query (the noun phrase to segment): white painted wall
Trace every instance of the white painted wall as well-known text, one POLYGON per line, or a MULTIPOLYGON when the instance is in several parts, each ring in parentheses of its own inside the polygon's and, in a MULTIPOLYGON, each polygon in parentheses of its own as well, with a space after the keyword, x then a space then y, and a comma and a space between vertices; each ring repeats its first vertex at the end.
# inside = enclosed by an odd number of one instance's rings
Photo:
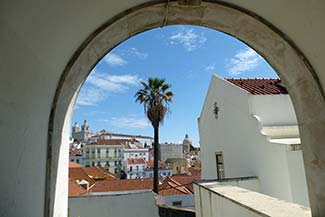
POLYGON ((195 197, 195 208, 197 217, 238 217, 236 216, 245 217, 262 217, 266 216, 273 217, 311 217, 311 213, 309 208, 276 199, 272 197, 237 187, 224 185, 211 185, 211 183, 202 184, 194 185, 195 197))
MULTIPOLYGON (((294 183, 294 188, 304 189, 297 193, 293 193, 292 178, 290 176, 287 154, 287 149, 285 145, 270 143, 260 132, 260 127, 264 120, 266 124, 277 124, 271 119, 281 112, 280 108, 284 108, 286 114, 292 111, 292 106, 284 107, 291 104, 285 101, 290 98, 280 96, 280 99, 268 97, 265 100, 260 97, 256 97, 236 86, 216 76, 212 76, 210 86, 205 101, 199 121, 199 128, 202 163, 202 179, 213 179, 217 178, 216 162, 215 152, 223 151, 225 171, 226 178, 257 176, 260 181, 260 192, 285 200, 298 202, 303 205, 309 205, 306 185, 303 181, 294 183), (213 108, 214 101, 218 103, 219 109, 218 119, 214 119, 213 108), (266 107, 274 108, 269 115, 261 110, 266 107), (261 122, 252 116, 261 115, 261 122)), ((304 167, 294 167, 298 170, 294 173, 295 179, 305 180, 304 171, 304 167)), ((283 123, 291 123, 296 119, 291 115, 281 117, 284 119, 279 125, 283 123)), ((301 166, 303 162, 302 158, 297 157, 289 161, 297 160, 297 165, 301 166)))
MULTIPOLYGON (((148 1, 142 0, 108 1, 48 1, 29 1, 3 0, 0 4, 0 99, 0 127, 1 147, 4 151, 0 153, 0 168, 1 174, 7 174, 0 180, 0 216, 14 216, 39 217, 44 215, 45 187, 49 117, 56 89, 65 67, 77 49, 82 43, 94 30, 114 16, 132 7, 148 1)), ((250 1, 230 0, 226 2, 232 3, 256 13, 281 30, 301 49, 311 63, 319 80, 323 87, 325 83, 324 39, 325 35, 323 28, 325 18, 324 7, 324 1, 315 1, 297 0, 292 8, 292 2, 280 0, 268 1, 250 1)), ((58 207, 63 212, 57 216, 66 216, 64 207, 58 207)), ((68 174, 63 174, 57 178, 63 180, 68 174)), ((63 193, 61 199, 68 194, 63 193)), ((61 132, 61 128, 55 129, 61 132)))
POLYGON ((284 125, 297 125, 297 121, 294 109, 289 95, 287 93, 282 95, 252 95, 251 100, 251 113, 257 115, 261 120, 263 126, 284 125))
POLYGON ((91 195, 80 197, 69 197, 69 217, 130 217, 134 216, 143 217, 159 217, 158 212, 158 208, 155 204, 153 193, 150 191, 143 191, 134 193, 130 192, 117 194, 91 195))

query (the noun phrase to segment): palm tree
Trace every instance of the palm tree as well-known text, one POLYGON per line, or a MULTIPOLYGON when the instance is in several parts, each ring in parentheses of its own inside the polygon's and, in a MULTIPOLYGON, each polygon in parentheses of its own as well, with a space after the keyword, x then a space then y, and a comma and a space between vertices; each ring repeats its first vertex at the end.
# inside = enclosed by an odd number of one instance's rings
POLYGON ((135 101, 140 103, 144 105, 144 110, 147 117, 151 123, 154 129, 154 178, 153 191, 158 194, 158 171, 159 149, 160 151, 159 142, 159 126, 163 121, 166 114, 169 108, 169 103, 172 102, 172 98, 174 94, 170 90, 171 86, 165 83, 165 79, 153 78, 149 78, 147 83, 142 81, 141 83, 143 88, 137 91, 135 95, 136 100, 135 101))

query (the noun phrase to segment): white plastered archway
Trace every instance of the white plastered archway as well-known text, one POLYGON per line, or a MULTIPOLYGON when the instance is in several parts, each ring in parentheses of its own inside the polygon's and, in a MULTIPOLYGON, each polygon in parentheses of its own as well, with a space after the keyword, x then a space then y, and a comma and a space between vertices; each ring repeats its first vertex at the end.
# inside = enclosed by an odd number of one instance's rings
POLYGON ((164 25, 185 24, 204 26, 227 33, 246 43, 260 53, 275 69, 285 84, 291 96, 297 114, 303 150, 310 202, 313 216, 320 216, 325 215, 325 186, 322 182, 325 178, 325 149, 320 144, 325 138, 323 134, 325 127, 325 105, 324 94, 317 77, 308 61, 296 46, 282 33, 266 21, 254 14, 241 8, 225 3, 204 2, 199 6, 181 6, 173 0, 167 7, 166 3, 151 2, 126 11, 110 20, 94 32, 82 45, 76 52, 68 64, 60 80, 52 107, 49 127, 46 187, 45 216, 55 216, 56 210, 56 204, 68 196, 60 193, 60 186, 65 185, 67 181, 67 174, 60 171, 60 167, 65 165, 62 158, 67 158, 67 150, 63 150, 61 144, 67 141, 70 124, 71 113, 78 91, 91 70, 104 55, 120 43, 138 33, 164 25))

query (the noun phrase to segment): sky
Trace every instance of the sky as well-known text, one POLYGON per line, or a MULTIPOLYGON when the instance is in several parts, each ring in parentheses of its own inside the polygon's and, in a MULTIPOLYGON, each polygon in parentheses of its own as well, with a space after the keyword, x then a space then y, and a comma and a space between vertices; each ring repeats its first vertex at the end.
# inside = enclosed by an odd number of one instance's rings
POLYGON ((199 139, 197 119, 200 115, 211 77, 214 73, 225 78, 274 78, 278 77, 270 65, 252 49, 240 41, 228 35, 208 28, 193 26, 176 25, 153 29, 134 36, 117 46, 102 59, 93 69, 80 91, 73 113, 72 123, 77 122, 80 126, 85 119, 89 122, 91 132, 105 129, 110 132, 153 136, 153 129, 144 112, 143 105, 135 103, 134 94, 141 88, 140 81, 145 81, 150 77, 165 78, 175 95, 170 106, 170 111, 167 115, 163 124, 160 128, 160 143, 181 143, 187 133, 195 146, 199 146, 199 139))

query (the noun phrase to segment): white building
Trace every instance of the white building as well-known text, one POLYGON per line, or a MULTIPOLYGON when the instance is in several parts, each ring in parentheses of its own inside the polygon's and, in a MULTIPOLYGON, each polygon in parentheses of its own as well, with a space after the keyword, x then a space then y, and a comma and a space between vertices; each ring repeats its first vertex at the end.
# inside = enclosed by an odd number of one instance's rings
POLYGON ((143 147, 152 147, 153 139, 153 138, 148 136, 136 135, 124 134, 108 132, 104 130, 101 131, 95 135, 91 136, 89 139, 90 142, 95 141, 99 139, 134 139, 138 141, 142 146, 143 147))
POLYGON ((289 96, 279 79, 224 79, 213 75, 199 120, 199 128, 202 162, 202 179, 218 179, 253 176, 257 176, 259 181, 259 192, 287 201, 309 206, 305 174, 296 116, 289 96))
POLYGON ((149 160, 149 148, 144 148, 140 143, 140 142, 134 139, 133 138, 132 142, 131 142, 124 146, 124 159, 137 158, 145 159, 143 160, 145 161, 149 160))
POLYGON ((130 159, 126 159, 122 162, 124 163, 123 168, 127 175, 127 179, 141 178, 145 178, 146 177, 146 173, 144 171, 146 168, 146 163, 144 159, 142 158, 128 158, 130 159))

